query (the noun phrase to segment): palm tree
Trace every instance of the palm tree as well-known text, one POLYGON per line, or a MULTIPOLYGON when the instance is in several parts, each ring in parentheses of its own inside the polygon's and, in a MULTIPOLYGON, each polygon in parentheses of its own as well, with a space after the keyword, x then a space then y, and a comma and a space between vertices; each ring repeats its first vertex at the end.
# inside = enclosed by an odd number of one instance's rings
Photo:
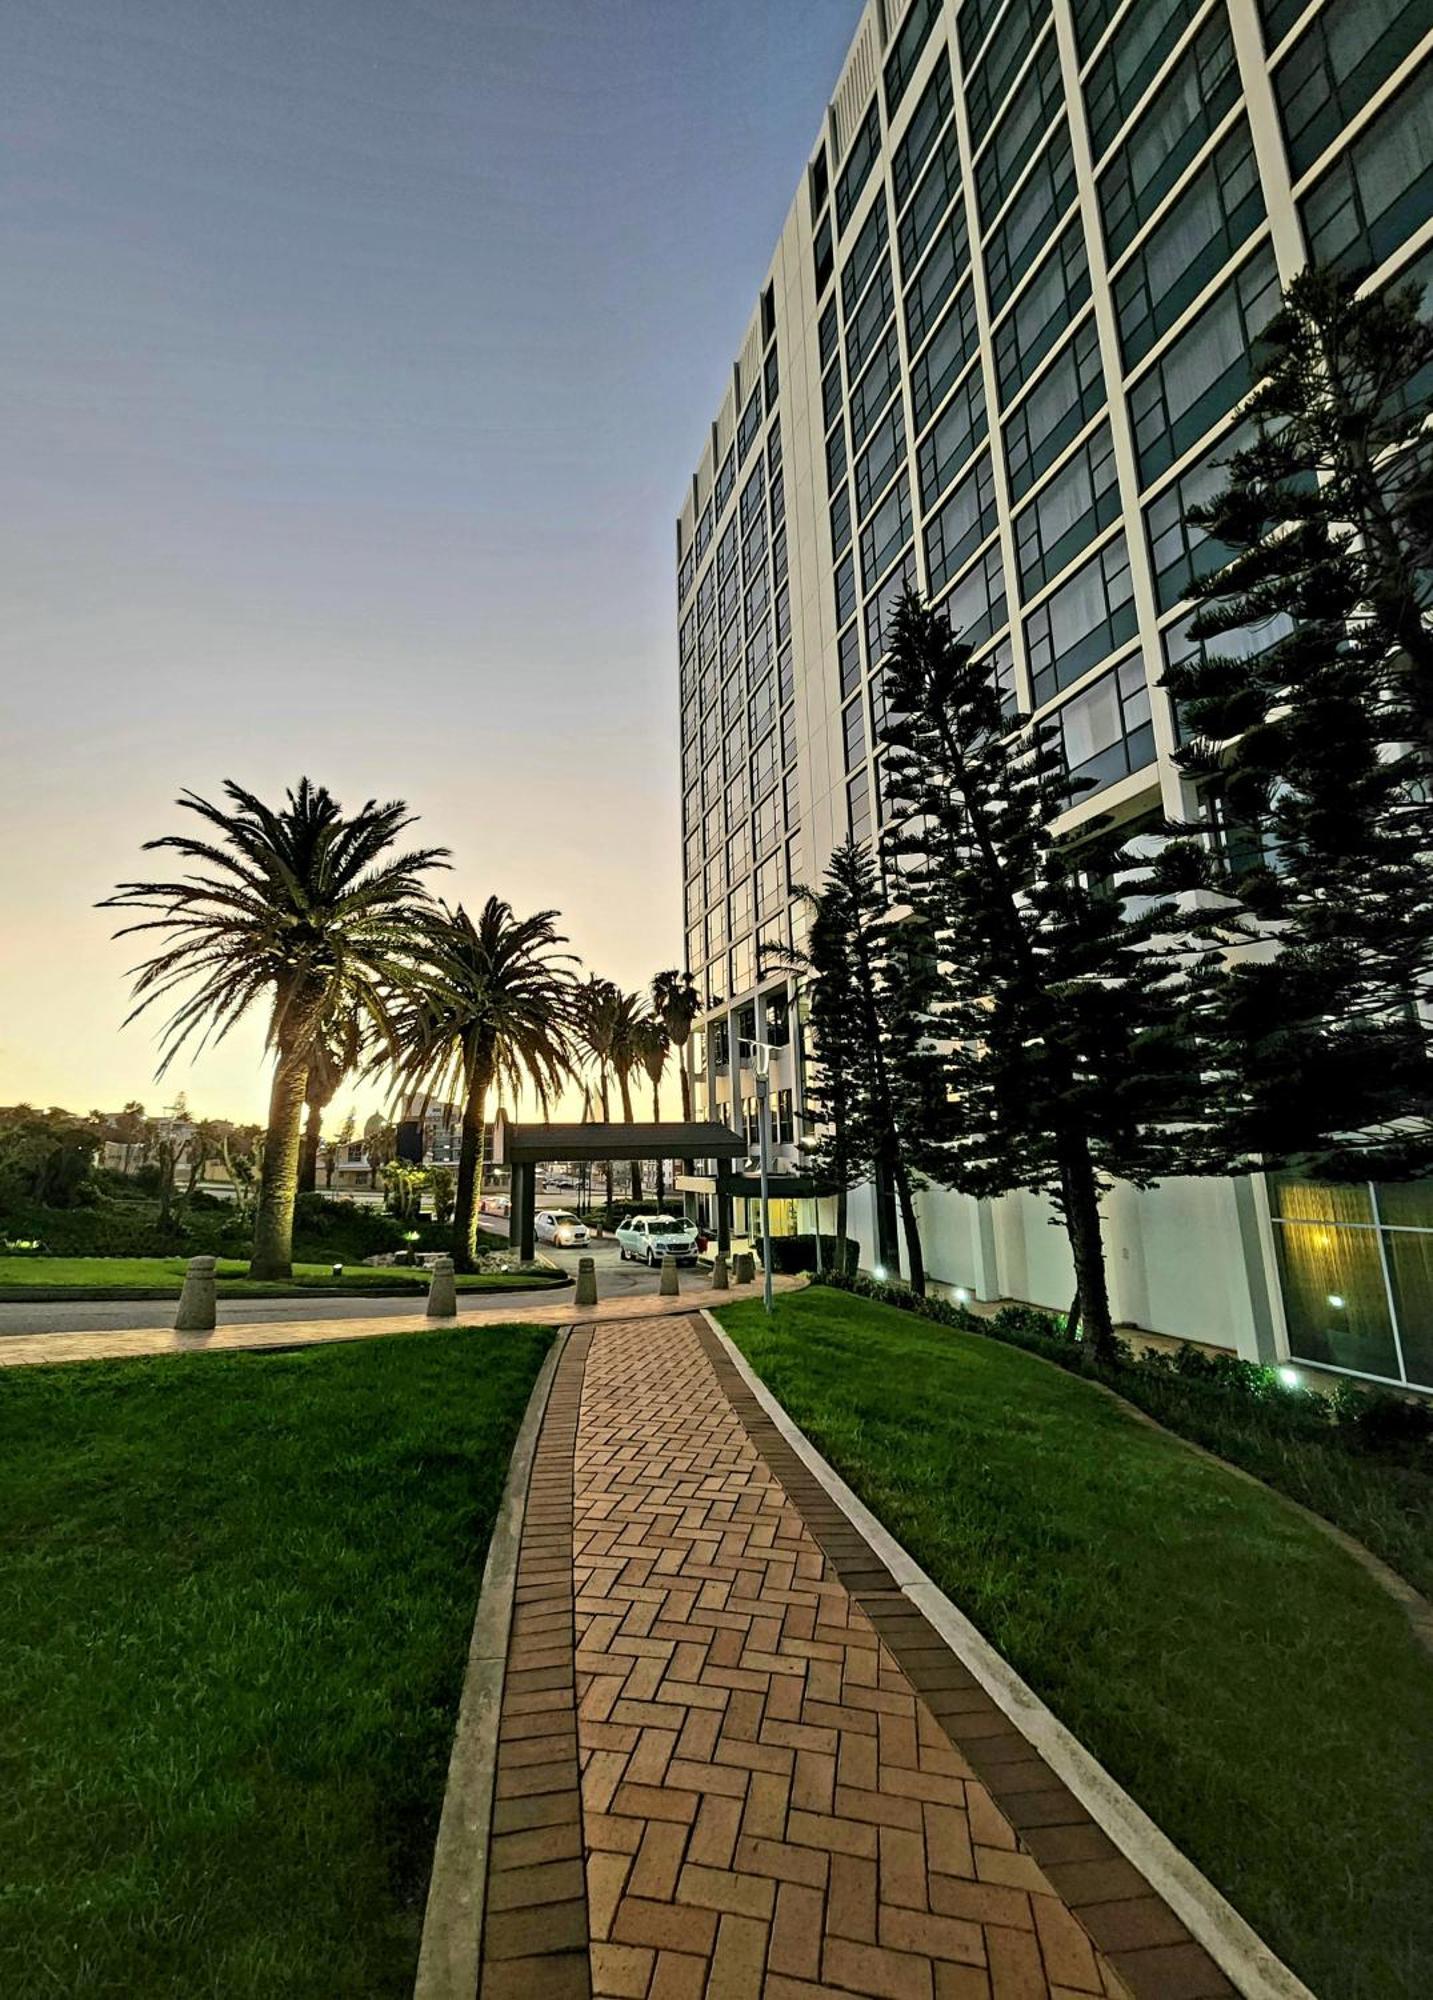
POLYGON ((691 1081, 685 1059, 686 1046, 700 1007, 699 994, 689 972, 672 969, 657 973, 652 982, 652 999, 655 1012, 660 1018, 671 1048, 676 1054, 681 1087, 682 1114, 684 1122, 691 1123, 693 1116, 691 1081))
MULTIPOLYGON (((619 991, 612 982, 590 974, 574 991, 574 1023, 579 1043, 596 1070, 599 1096, 604 1123, 611 1124, 609 1078, 618 1023, 619 991)), ((605 1195, 609 1218, 613 1203, 613 1178, 612 1161, 605 1161, 605 1195)))
POLYGON ((396 1070, 400 1087, 462 1097, 462 1117, 458 1177, 453 1219, 453 1255, 458 1271, 473 1269, 487 1100, 495 1084, 516 1095, 529 1083, 545 1109, 551 1093, 572 1073, 574 979, 571 956, 559 949, 566 941, 554 928, 555 911, 543 911, 519 920, 506 901, 489 896, 475 924, 463 907, 441 907, 425 932, 425 990, 404 1012, 396 1028, 399 1051, 396 1070))
POLYGON ((306 1120, 301 1149, 297 1191, 310 1194, 316 1190, 323 1114, 350 1073, 356 1068, 362 1051, 363 1025, 358 1015, 351 1013, 343 1016, 315 1041, 305 1094, 306 1120))
MULTIPOLYGON (((636 1022, 635 1041, 639 1060, 647 1072, 652 1088, 654 1122, 660 1123, 660 1087, 670 1048, 667 1031, 661 1019, 654 1015, 648 1015, 636 1022)), ((656 1197, 659 1207, 664 1199, 663 1164, 660 1153, 655 1162, 656 1182, 656 1197)))
MULTIPOLYGON (((618 1081, 625 1123, 633 1123, 631 1076, 641 1060, 639 1041, 642 1016, 642 1001, 639 995, 615 988, 612 1011, 613 1027, 610 1060, 618 1081)), ((634 1204, 642 1201, 641 1162, 634 1159, 630 1162, 631 1194, 634 1204)))
POLYGON ((391 852, 413 818, 402 801, 366 803, 349 817, 329 792, 304 777, 277 810, 226 780, 227 809, 186 791, 177 802, 216 830, 220 841, 174 834, 146 843, 146 850, 170 848, 199 869, 173 882, 124 882, 100 907, 156 913, 120 929, 118 936, 159 931, 163 945, 133 970, 134 1018, 152 1005, 180 996, 160 1035, 160 1076, 183 1048, 218 1042, 259 1004, 267 1007, 266 1044, 275 1061, 249 1275, 261 1279, 291 1276, 293 1211, 308 1074, 320 1039, 334 1022, 353 1014, 384 1039, 390 1034, 391 994, 412 982, 414 936, 428 898, 421 877, 431 867, 445 865, 446 848, 391 852))

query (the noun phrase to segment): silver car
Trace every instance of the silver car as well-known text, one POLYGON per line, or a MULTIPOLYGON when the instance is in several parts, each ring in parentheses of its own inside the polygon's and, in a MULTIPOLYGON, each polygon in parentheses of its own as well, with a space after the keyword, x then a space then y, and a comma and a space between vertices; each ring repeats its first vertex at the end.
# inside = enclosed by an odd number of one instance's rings
POLYGON ((589 1232, 586 1225, 572 1211, 546 1209, 536 1212, 534 1227, 537 1240, 563 1247, 575 1247, 586 1244, 589 1232))

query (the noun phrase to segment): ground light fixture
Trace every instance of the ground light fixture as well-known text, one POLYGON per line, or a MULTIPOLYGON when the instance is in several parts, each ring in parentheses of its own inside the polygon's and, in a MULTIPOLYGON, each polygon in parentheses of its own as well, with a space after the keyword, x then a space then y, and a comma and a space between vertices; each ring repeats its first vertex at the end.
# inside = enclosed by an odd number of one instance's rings
POLYGON ((887 1274, 884 1266, 877 1265, 873 1267, 873 1277, 878 1281, 884 1281, 887 1274))
POLYGON ((1336 1310, 1342 1310, 1345 1305, 1345 1298, 1341 1295, 1333 1293, 1327 1295, 1327 1301, 1328 1305, 1336 1310))
POLYGON ((956 1303, 962 1306, 969 1305, 972 1295, 966 1287, 955 1287, 953 1295, 956 1303))
POLYGON ((1278 1378, 1282 1385, 1290 1389, 1296 1389, 1302 1387, 1302 1378, 1298 1370, 1288 1365, 1282 1365, 1277 1370, 1278 1378))

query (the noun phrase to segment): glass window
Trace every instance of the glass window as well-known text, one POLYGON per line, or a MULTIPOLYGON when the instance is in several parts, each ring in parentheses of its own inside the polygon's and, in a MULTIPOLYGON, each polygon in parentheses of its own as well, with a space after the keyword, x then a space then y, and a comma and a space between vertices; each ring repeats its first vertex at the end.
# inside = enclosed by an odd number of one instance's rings
POLYGON ((1063 748, 1072 787, 1078 786, 1083 797, 1153 763, 1155 751, 1148 690, 1141 661, 1136 656, 1101 678, 1057 712, 1063 748))
POLYGON ((714 493, 715 514, 720 517, 735 488, 736 470, 734 451, 729 450, 717 475, 714 493))
POLYGON ((1060 215, 1074 197, 1075 179, 1067 120, 1062 115, 1055 133, 987 242, 985 254, 992 312, 997 312, 1032 265, 1060 215))
POLYGON ((740 545, 739 540, 739 522, 734 518, 723 533, 718 544, 716 562, 716 573, 720 578, 735 565, 740 545))
POLYGON ((993 545, 979 555, 939 605, 953 633, 973 648, 979 647, 1006 622, 1007 602, 1003 567, 998 546, 993 545))
POLYGON ((864 761, 867 746, 864 705, 859 696, 842 711, 842 727, 844 754, 844 768, 848 773, 864 761))
POLYGON ((875 355, 852 390, 850 400, 852 448, 859 452, 876 420, 883 411, 899 381, 901 361, 898 331, 893 321, 875 355))
POLYGON ((871 506, 905 458, 906 442, 903 411, 898 398, 877 426, 866 450, 857 462, 855 483, 858 515, 863 521, 871 506))
POLYGON ((998 122, 976 165, 975 176, 981 228, 987 228, 1064 105, 1057 39, 1053 36, 1046 37, 1035 59, 998 122))
POLYGON ((739 461, 744 461, 759 432, 762 419, 762 404, 761 385, 759 379, 742 414, 738 430, 737 451, 739 461))
POLYGON ((695 564, 693 551, 689 549, 680 564, 678 582, 679 605, 684 600, 690 589, 694 576, 695 564))
POLYGON ((930 591, 935 592, 943 588, 996 525, 993 473, 989 453, 985 453, 928 523, 925 530, 925 552, 930 591))
POLYGON ((841 286, 845 314, 849 319, 888 239, 888 223, 885 196, 881 191, 852 246, 851 252, 842 267, 841 286))
POLYGON ((851 616, 856 607, 856 589, 853 553, 848 552, 837 565, 834 578, 834 592, 836 617, 838 626, 851 616))
POLYGON ((831 220, 829 212, 821 218, 813 239, 813 268, 816 296, 819 300, 834 274, 834 247, 831 220))
POLYGON ((762 615, 770 601, 770 579, 768 569, 764 565, 759 568, 755 577, 747 589, 744 600, 746 627, 749 636, 754 635, 764 622, 762 615))
POLYGON ((965 62, 965 89, 972 148, 978 148, 1015 76, 1034 44, 1037 34, 1051 23, 1052 15, 1050 0, 1012 0, 1001 18, 999 32, 992 36, 975 65, 965 62))
POLYGON ((913 352, 920 347, 952 293, 958 280, 969 268, 969 244, 963 208, 956 207, 937 237, 931 250, 906 295, 905 307, 908 344, 913 352))
POLYGON ((1078 55, 1082 64, 1087 60, 1096 43, 1121 3, 1121 0, 1073 0, 1072 9, 1078 55))
POLYGON ((1005 424, 1005 451, 1012 498, 1018 501, 1106 401, 1095 320, 1089 316, 1005 424))
POLYGON ((843 393, 843 388, 839 361, 834 359, 825 376, 822 385, 823 426, 828 430, 840 413, 843 393))
POLYGON ((948 128, 931 164, 900 221, 899 230, 900 261, 903 279, 908 279, 959 189, 960 179, 958 136, 953 124, 948 128))
POLYGON ((699 623, 705 620, 714 607, 715 597, 715 573, 709 567, 704 573, 698 588, 696 600, 696 613, 699 623))
POLYGON ((894 289, 888 256, 881 259, 874 281, 866 293, 857 312, 847 323, 845 348, 848 379, 854 380, 882 334, 894 308, 894 289))
POLYGON ((1263 245, 1129 391, 1141 483, 1147 485, 1205 433, 1249 390, 1254 378, 1254 344, 1279 302, 1279 287, 1272 251, 1263 245))
MULTIPOLYGON (((1214 540, 1187 520, 1188 509, 1206 503, 1228 483, 1227 460, 1232 453, 1252 441, 1252 433, 1241 428, 1222 439, 1216 450, 1180 475, 1144 511, 1159 609, 1165 612, 1190 595, 1195 581, 1213 573, 1234 556, 1235 550, 1214 540)), ((1218 651, 1226 651, 1221 641, 1218 651)))
POLYGON ((711 542, 713 530, 713 513, 711 504, 709 500, 698 519, 695 537, 695 550, 696 560, 700 562, 711 542))
POLYGON ((853 212, 879 153, 881 132, 879 107, 873 98, 836 183, 835 198, 838 231, 844 230, 853 212))
POLYGON ((836 353, 839 339, 839 325, 836 301, 834 295, 821 316, 818 329, 818 340, 821 365, 824 369, 836 353))
POLYGON ((862 589, 869 591, 892 561, 900 554, 910 538, 912 519, 908 480, 903 475, 895 482, 862 529, 862 589))
POLYGON ((1243 116, 1116 276, 1112 288, 1126 368, 1136 365, 1264 219, 1264 204, 1248 125, 1243 116))
POLYGON ((1027 597, 1057 575, 1119 512, 1118 480, 1110 430, 1106 422, 1071 455, 1014 522, 1022 592, 1027 597))
POLYGON ((1397 95, 1371 122, 1300 206, 1312 259, 1349 268, 1372 268, 1384 262, 1425 219, 1433 206, 1433 62, 1425 62, 1397 95))
POLYGON ((849 489, 844 480, 830 506, 830 518, 833 560, 839 558, 850 544, 852 529, 849 489))
POLYGON ((765 475, 763 462, 758 461, 742 492, 739 511, 741 529, 744 534, 749 530, 753 521, 760 514, 764 495, 765 475))
POLYGON ((979 336, 972 286, 968 283, 960 288, 955 301, 922 353, 912 364, 910 375, 913 412, 916 425, 922 429, 932 413, 975 352, 979 336))
POLYGON ((902 137, 892 151, 891 168, 897 209, 903 206, 921 171, 952 108, 952 85, 948 54, 943 50, 902 137))
POLYGON ((1109 255, 1112 260, 1120 255, 1193 160, 1201 146, 1238 97, 1239 80, 1227 15, 1222 7, 1209 17, 1138 122, 1099 181, 1099 197, 1109 255))
MULTIPOLYGON (((757 517, 742 545, 743 569, 748 583, 764 558, 767 545, 767 531, 764 510, 757 517)), ((734 519, 731 532, 737 531, 738 523, 734 519)))
POLYGON ((1084 84, 1092 150, 1097 159, 1106 149, 1148 85, 1176 39, 1198 10, 1201 0, 1143 0, 1128 10, 1117 33, 1112 37, 1092 67, 1084 84))
POLYGON ((838 421, 826 439, 826 460, 828 480, 828 492, 834 492, 844 479, 848 463, 844 425, 838 421))
POLYGON ((1063 232, 995 333, 995 356, 1002 400, 1008 404, 1021 383, 1027 381, 1090 296, 1090 278, 1082 227, 1077 217, 1063 232))
POLYGON ((1137 623, 1125 539, 1122 534, 1114 538, 1025 618, 1025 635, 1035 703, 1040 707, 1132 637, 1137 623))
POLYGON ((851 693, 859 683, 862 672, 858 624, 852 623, 840 636, 837 643, 838 668, 840 692, 843 699, 851 693))
POLYGON ((935 24, 940 15, 942 0, 914 0, 905 19, 895 36, 884 66, 884 81, 887 119, 893 119, 935 24))
POLYGON ((987 432, 988 427, 982 375, 978 368, 970 369, 917 452, 922 510, 927 510, 952 479, 987 432))
POLYGON ((808 168, 808 183, 811 215, 813 219, 819 215, 829 193, 829 170, 826 149, 823 143, 808 168))
POLYGON ((1413 0, 1329 0, 1274 73, 1274 88, 1282 116, 1294 179, 1315 163, 1359 109, 1367 103, 1419 41, 1429 24, 1427 8, 1413 0))
POLYGON ((779 390, 779 373, 777 349, 773 343, 766 357, 763 374, 766 407, 769 413, 777 401, 779 390))
POLYGON ((868 601, 865 608, 865 624, 868 658, 874 668, 883 657, 889 642, 889 625, 896 606, 906 593, 917 588, 913 551, 887 578, 880 588, 868 601))

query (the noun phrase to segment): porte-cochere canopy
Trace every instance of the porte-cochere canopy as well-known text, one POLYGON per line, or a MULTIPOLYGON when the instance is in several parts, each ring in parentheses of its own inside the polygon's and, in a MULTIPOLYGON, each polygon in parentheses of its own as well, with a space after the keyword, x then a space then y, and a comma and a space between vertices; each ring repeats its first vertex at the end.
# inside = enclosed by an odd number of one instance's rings
MULTIPOLYGON (((657 1159, 728 1161, 748 1157, 750 1142, 721 1122, 513 1123, 500 1110, 494 1122, 491 1165, 511 1169, 510 1240, 525 1260, 533 1257, 537 1165, 552 1161, 594 1162, 657 1159)), ((719 1201, 721 1248, 729 1247, 729 1202, 724 1198, 719 1201)))

